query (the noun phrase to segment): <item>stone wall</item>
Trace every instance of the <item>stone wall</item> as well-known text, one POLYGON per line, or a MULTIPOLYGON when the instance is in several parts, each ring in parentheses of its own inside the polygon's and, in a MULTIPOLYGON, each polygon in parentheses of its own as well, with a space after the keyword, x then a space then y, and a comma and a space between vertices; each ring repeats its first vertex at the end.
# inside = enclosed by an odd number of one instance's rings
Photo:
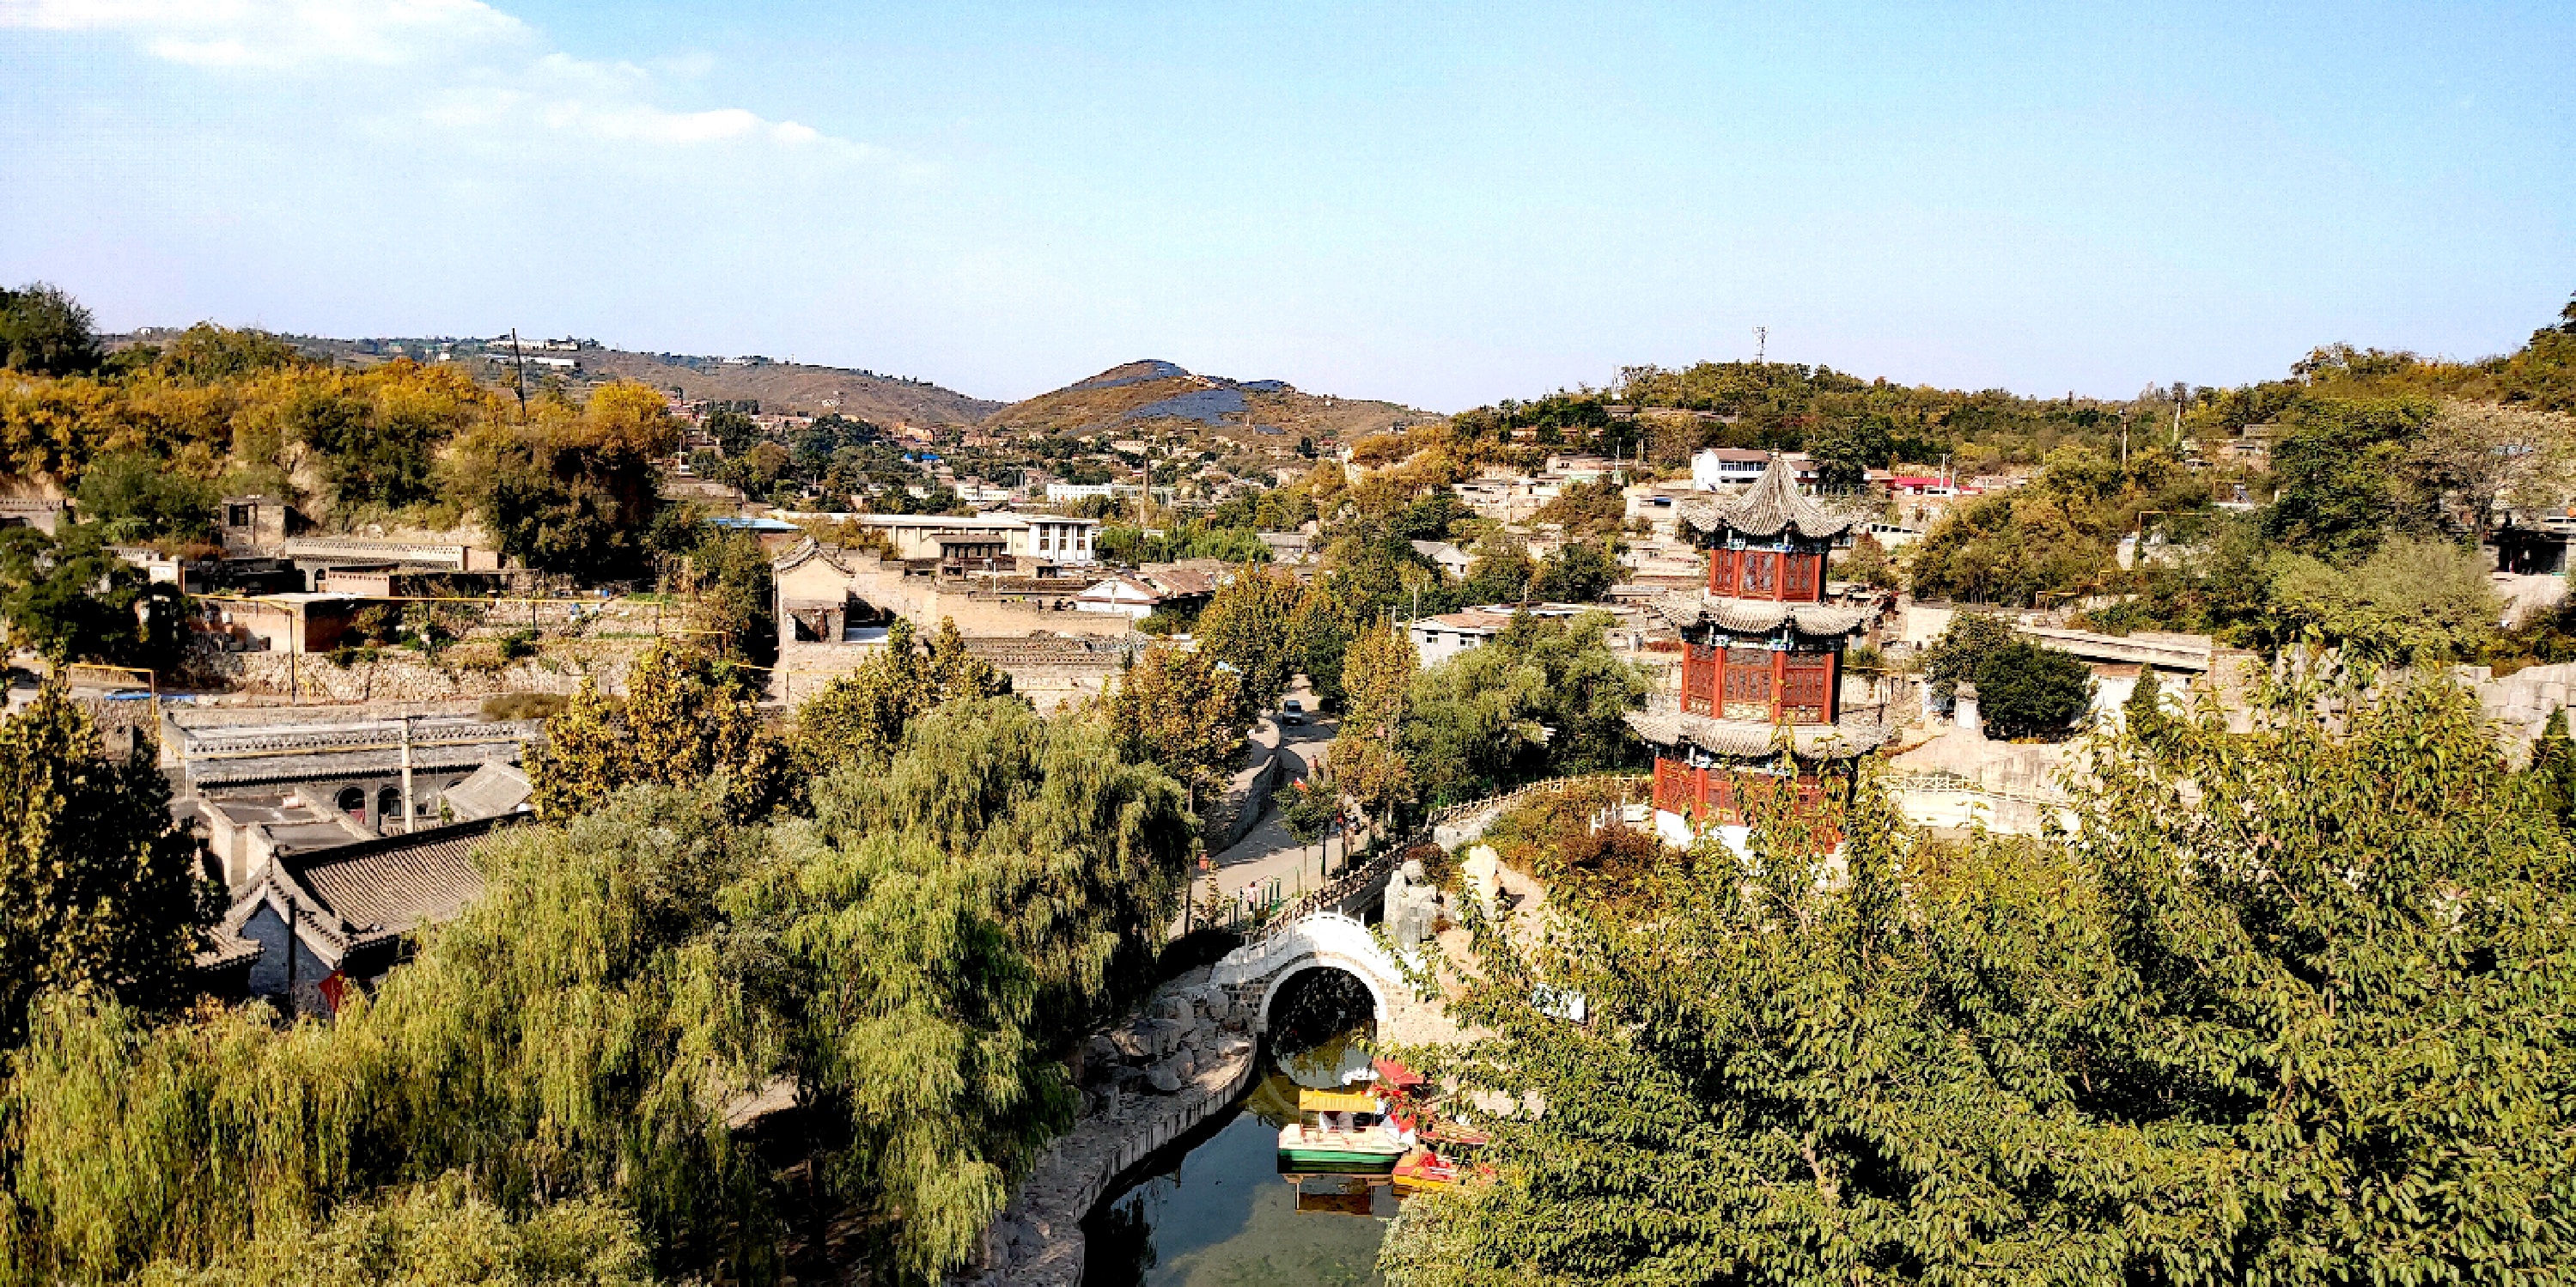
POLYGON ((1210 987, 1203 968, 1159 988, 1135 1020, 1094 1039, 1082 1058, 1085 1114, 1042 1158, 986 1234, 983 1264, 976 1270, 951 1277, 951 1283, 985 1286, 1075 1287, 1082 1281, 1086 1246, 1081 1223, 1117 1180, 1164 1147, 1236 1102, 1253 1081, 1258 1056, 1241 1011, 1223 990, 1210 987))
POLYGON ((1248 765, 1234 775, 1223 798, 1212 805, 1202 826, 1202 839, 1211 855, 1234 844, 1260 820, 1272 795, 1285 776, 1285 759, 1279 754, 1282 732, 1273 721, 1258 721, 1247 740, 1250 748, 1248 765))
POLYGON ((205 675, 243 694, 287 698, 303 703, 412 702, 473 698, 513 692, 572 694, 586 678, 595 678, 605 690, 620 690, 627 667, 652 643, 653 639, 568 640, 549 645, 543 653, 496 668, 471 667, 397 648, 379 649, 372 659, 358 659, 343 667, 327 656, 280 653, 222 653, 203 660, 205 675))

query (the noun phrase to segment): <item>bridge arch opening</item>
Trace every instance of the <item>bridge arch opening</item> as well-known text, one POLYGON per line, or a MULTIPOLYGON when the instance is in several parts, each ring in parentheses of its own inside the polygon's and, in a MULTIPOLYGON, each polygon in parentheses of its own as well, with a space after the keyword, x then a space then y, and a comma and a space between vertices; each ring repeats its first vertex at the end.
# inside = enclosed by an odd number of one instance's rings
POLYGON ((1373 1038, 1388 1014, 1378 983, 1365 972, 1335 962, 1312 960, 1293 965, 1273 978, 1266 991, 1261 1008, 1261 1029, 1274 1051, 1284 1054, 1300 1053, 1356 1030, 1373 1038))

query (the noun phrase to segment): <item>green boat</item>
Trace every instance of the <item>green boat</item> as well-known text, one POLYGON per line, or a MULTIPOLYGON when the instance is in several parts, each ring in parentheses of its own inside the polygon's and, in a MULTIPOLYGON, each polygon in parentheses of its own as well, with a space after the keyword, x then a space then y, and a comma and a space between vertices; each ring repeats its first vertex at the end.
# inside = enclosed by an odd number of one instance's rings
POLYGON ((1278 1163, 1281 1173, 1368 1174, 1390 1173, 1407 1149, 1385 1130, 1375 1127, 1353 1130, 1328 1130, 1293 1124, 1282 1128, 1278 1150, 1278 1163))
POLYGON ((1280 1128, 1277 1165, 1282 1173, 1371 1174, 1390 1173, 1407 1148, 1383 1123, 1378 1100, 1366 1092, 1335 1092, 1306 1089, 1300 1095, 1301 1121, 1280 1128))

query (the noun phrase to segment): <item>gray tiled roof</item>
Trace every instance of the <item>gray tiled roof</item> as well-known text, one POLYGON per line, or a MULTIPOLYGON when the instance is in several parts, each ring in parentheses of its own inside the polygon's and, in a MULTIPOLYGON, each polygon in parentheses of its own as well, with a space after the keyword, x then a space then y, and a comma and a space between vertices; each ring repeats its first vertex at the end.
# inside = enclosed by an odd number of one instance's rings
POLYGON ((1860 629, 1870 619, 1870 605, 1787 603, 1720 597, 1702 591, 1693 593, 1670 592, 1659 596, 1653 601, 1654 610, 1677 628, 1691 628, 1707 622, 1736 633, 1759 634, 1776 629, 1785 621, 1792 622, 1799 633, 1818 638, 1842 637, 1860 629))
POLYGON ((1838 513, 1798 492, 1793 476, 1784 459, 1774 456, 1760 477, 1744 494, 1729 501, 1687 500, 1677 503, 1674 510, 1681 520, 1696 530, 1707 532, 1730 530, 1754 537, 1771 537, 1789 528, 1806 539, 1827 539, 1844 534, 1861 520, 1855 515, 1838 513))
MULTIPOLYGON (((1739 758, 1757 758, 1774 754, 1777 727, 1761 721, 1721 719, 1701 715, 1666 711, 1630 713, 1626 718, 1629 727, 1642 739, 1657 746, 1691 745, 1718 755, 1739 758)), ((1841 724, 1790 726, 1793 754, 1804 759, 1844 759, 1866 753, 1884 742, 1890 732, 1872 711, 1866 718, 1847 715, 1841 724)))

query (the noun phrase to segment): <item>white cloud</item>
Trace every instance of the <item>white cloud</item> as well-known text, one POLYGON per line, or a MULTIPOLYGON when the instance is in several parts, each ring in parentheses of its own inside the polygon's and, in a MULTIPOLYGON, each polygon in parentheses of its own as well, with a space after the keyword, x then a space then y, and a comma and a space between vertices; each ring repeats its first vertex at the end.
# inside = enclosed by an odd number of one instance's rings
POLYGON ((391 66, 427 62, 488 46, 524 41, 532 34, 520 20, 473 0, 0 0, 0 26, 59 31, 99 30, 132 33, 154 57, 201 65, 289 68, 352 64, 391 66))
MULTIPOLYGON (((885 151, 735 106, 683 111, 657 103, 655 74, 633 64, 594 62, 545 48, 539 32, 479 0, 0 0, 0 28, 127 33, 152 58, 212 69, 290 70, 321 78, 356 72, 363 115, 382 115, 387 105, 419 122, 439 127, 552 133, 587 142, 668 149, 760 145, 852 160, 884 160, 885 151)), ((709 63, 702 53, 654 60, 686 80, 702 75, 709 63)))

